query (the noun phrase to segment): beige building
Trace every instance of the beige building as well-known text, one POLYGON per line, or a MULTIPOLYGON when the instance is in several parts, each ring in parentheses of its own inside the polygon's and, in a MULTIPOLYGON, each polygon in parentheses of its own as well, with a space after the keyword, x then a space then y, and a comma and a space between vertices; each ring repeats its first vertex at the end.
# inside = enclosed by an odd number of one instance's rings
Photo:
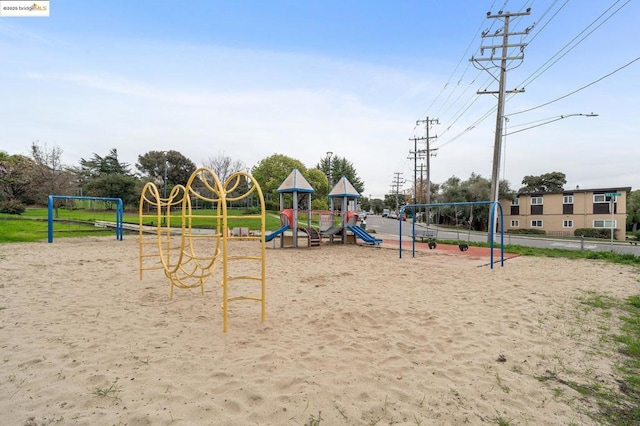
POLYGON ((574 230, 582 228, 609 229, 613 228, 616 240, 626 240, 626 208, 627 194, 631 191, 630 187, 619 188, 585 189, 566 190, 556 193, 542 193, 518 194, 516 201, 506 200, 500 200, 504 213, 505 231, 517 229, 536 229, 545 231, 548 236, 574 236, 574 230))

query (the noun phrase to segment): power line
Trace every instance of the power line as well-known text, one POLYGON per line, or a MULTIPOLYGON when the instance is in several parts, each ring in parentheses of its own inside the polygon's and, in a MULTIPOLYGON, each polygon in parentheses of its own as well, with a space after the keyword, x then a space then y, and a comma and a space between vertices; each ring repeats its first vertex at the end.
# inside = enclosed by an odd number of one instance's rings
MULTIPOLYGON (((438 94, 431 103, 426 109, 422 116, 426 116, 429 111, 432 111, 432 108, 440 98, 444 92, 449 87, 452 80, 456 72, 464 60, 465 61, 468 57, 468 53, 471 47, 474 43, 483 26, 484 26, 486 22, 484 18, 473 35, 467 47, 461 56, 453 71, 452 71, 447 80, 447 81, 438 94)), ((469 68, 469 64, 464 70, 462 74, 458 79, 457 87, 459 86, 466 73, 469 68)), ((489 8, 492 9, 496 2, 496 0, 494 0, 489 8)), ((450 98, 451 96, 451 94, 443 104, 443 107, 450 98)), ((493 25, 493 21, 492 24, 488 31, 490 31, 493 25)), ((414 126, 414 131, 416 128, 414 126)))
MULTIPOLYGON (((439 148, 448 145, 466 134, 491 115, 496 110, 495 106, 483 114, 470 125, 459 133, 439 146, 439 148)), ((515 113, 512 113, 508 115, 518 114, 542 107, 571 95, 592 85, 626 67, 640 58, 637 58, 629 63, 591 83, 575 91, 549 102, 539 106, 515 113)), ((595 19, 571 41, 576 39, 616 5, 622 0, 618 0, 595 19)), ((546 26, 557 16, 559 11, 566 5, 568 0, 566 0, 561 6, 559 10, 555 12, 538 32, 537 32, 532 40, 539 35, 546 26)), ((620 9, 628 4, 631 0, 627 0, 624 4, 608 17, 588 34, 581 41, 589 35, 598 29, 608 20, 617 13, 620 9)), ((519 85, 521 87, 537 72, 543 67, 540 67, 519 85)), ((475 102, 477 98, 466 108, 462 112, 456 119, 456 122, 475 102)), ((543 13, 543 17, 550 12, 557 1, 543 13)), ((552 58, 556 56, 572 42, 566 45, 558 52, 552 56, 552 58)), ((545 72, 561 58, 559 58, 542 72, 545 72)), ((444 135, 451 127, 450 125, 440 136, 444 135)), ((506 99, 510 100, 511 96, 506 99)), ((538 24, 534 24, 531 28, 538 24)), ((535 80, 536 77, 530 82, 535 80)))
POLYGON ((574 49, 588 37, 616 14, 632 0, 628 0, 615 11, 578 41, 569 48, 566 52, 562 53, 569 46, 579 37, 599 20, 617 4, 621 0, 617 0, 616 2, 595 19, 584 29, 557 52, 548 60, 521 83, 519 86, 522 87, 534 81, 556 63, 574 49), (561 55, 557 59, 553 60, 557 55, 561 55), (542 68, 546 66, 543 70, 542 68))
POLYGON ((640 59, 640 57, 636 57, 636 58, 632 60, 624 65, 605 75, 592 82, 562 96, 550 101, 543 104, 514 113, 510 113, 509 115, 515 115, 531 111, 548 105, 570 96, 591 86, 607 78, 616 73, 629 66, 640 59))

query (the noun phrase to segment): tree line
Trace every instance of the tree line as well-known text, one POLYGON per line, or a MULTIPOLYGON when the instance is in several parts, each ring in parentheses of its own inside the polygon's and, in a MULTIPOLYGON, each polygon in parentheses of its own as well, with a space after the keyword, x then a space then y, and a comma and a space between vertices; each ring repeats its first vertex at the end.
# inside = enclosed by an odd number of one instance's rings
MULTIPOLYGON (((0 211, 11 212, 16 205, 46 205, 48 195, 73 195, 97 197, 120 198, 128 208, 138 207, 141 188, 148 182, 154 182, 162 194, 168 194, 175 185, 185 184, 197 167, 195 163, 176 150, 147 152, 138 156, 135 166, 119 161, 117 149, 111 149, 105 156, 94 153, 89 159, 81 158, 77 166, 67 166, 62 161, 63 152, 58 146, 49 147, 36 141, 31 144, 28 156, 0 151, 0 211)), ((360 194, 364 193, 365 187, 352 162, 339 156, 320 158, 315 165, 308 167, 299 160, 280 154, 273 154, 250 168, 240 161, 222 154, 202 160, 202 166, 211 169, 223 182, 235 172, 244 171, 251 173, 262 188, 267 209, 276 211, 279 207, 278 187, 296 167, 316 191, 312 203, 313 210, 328 209, 329 177, 335 182, 345 176, 360 194)), ((490 180, 472 172, 466 181, 454 175, 442 183, 430 183, 431 203, 473 202, 490 200, 490 180)), ((566 175, 561 172, 551 172, 536 176, 525 176, 518 191, 511 189, 507 181, 499 181, 499 191, 501 199, 514 199, 519 194, 562 192, 566 182, 566 175)), ((364 196, 358 201, 364 210, 380 213, 385 208, 395 210, 406 204, 426 202, 426 181, 420 180, 407 192, 385 195, 383 199, 370 199, 364 196)), ((473 229, 485 230, 488 223, 488 209, 479 206, 474 209, 441 208, 439 221, 452 224, 465 224, 473 229)), ((630 231, 637 231, 640 226, 640 191, 636 190, 627 195, 627 224, 630 231)))
MULTIPOLYGON (((112 149, 105 155, 94 153, 89 159, 81 158, 77 166, 67 166, 62 161, 62 149, 33 141, 28 155, 12 154, 0 151, 0 205, 46 205, 49 195, 83 196, 121 198, 128 208, 137 207, 141 190, 147 182, 154 182, 163 196, 170 193, 175 185, 184 185, 197 168, 196 164, 177 150, 147 152, 139 156, 134 166, 119 160, 117 149, 112 149)), ((222 153, 203 161, 202 166, 211 169, 223 182, 234 173, 241 171, 250 172, 259 183, 268 204, 267 209, 279 209, 279 196, 277 189, 293 169, 297 168, 316 190, 313 209, 328 209, 329 176, 346 177, 360 194, 364 189, 364 184, 352 163, 345 158, 335 156, 330 161, 326 158, 321 158, 315 166, 308 167, 298 160, 279 154, 271 155, 249 169, 242 161, 232 159, 222 153)))

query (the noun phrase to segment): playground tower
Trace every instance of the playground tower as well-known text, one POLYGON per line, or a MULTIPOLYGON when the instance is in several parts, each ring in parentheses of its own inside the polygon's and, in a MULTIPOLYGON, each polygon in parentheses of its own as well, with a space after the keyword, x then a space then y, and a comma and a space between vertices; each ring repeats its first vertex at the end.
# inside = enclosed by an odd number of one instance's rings
MULTIPOLYGON (((285 194, 292 193, 292 217, 290 221, 289 226, 293 235, 292 240, 293 247, 298 248, 298 231, 302 229, 311 230, 311 194, 315 191, 297 168, 294 168, 288 176, 276 190, 280 195, 280 211, 283 212, 287 209, 286 205, 285 194), (306 227, 299 227, 299 214, 301 205, 305 207, 303 211, 306 211, 307 223, 306 227)), ((284 247, 285 242, 285 238, 280 238, 281 247, 284 247)), ((285 226, 285 223, 280 224, 285 226)))
MULTIPOLYGON (((330 204, 330 208, 332 212, 336 210, 336 206, 339 206, 339 208, 342 220, 342 228, 346 230, 347 226, 355 226, 358 218, 356 213, 357 211, 357 199, 361 196, 345 176, 343 176, 336 184, 330 192, 329 194, 330 204), (350 201, 353 201, 351 211, 349 211, 350 201)), ((342 232, 342 243, 347 244, 347 232, 342 232)))

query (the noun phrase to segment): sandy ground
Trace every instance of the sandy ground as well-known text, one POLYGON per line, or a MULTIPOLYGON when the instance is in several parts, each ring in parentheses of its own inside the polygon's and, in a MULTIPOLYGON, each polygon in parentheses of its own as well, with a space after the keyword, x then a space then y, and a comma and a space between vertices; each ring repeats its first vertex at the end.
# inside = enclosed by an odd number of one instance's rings
MULTIPOLYGON (((126 235, 124 242, 109 238, 57 239, 54 243, 6 244, 0 246, 0 425, 73 424, 243 425, 498 424, 498 420, 527 425, 594 424, 585 413, 598 408, 558 380, 542 380, 551 376, 580 383, 597 382, 615 390, 614 350, 602 337, 616 332, 616 314, 608 318, 580 301, 599 295, 620 299, 640 293, 637 270, 601 262, 518 257, 491 271, 483 260, 429 249, 399 260, 397 250, 385 247, 325 245, 318 249, 267 249, 267 318, 261 323, 259 303, 250 300, 232 303, 227 334, 222 332, 220 271, 208 282, 204 298, 198 290, 177 290, 173 300, 169 300, 169 282, 162 271, 147 272, 140 281, 137 238, 126 235)), ((254 249, 256 243, 236 242, 230 248, 234 254, 254 249)))

